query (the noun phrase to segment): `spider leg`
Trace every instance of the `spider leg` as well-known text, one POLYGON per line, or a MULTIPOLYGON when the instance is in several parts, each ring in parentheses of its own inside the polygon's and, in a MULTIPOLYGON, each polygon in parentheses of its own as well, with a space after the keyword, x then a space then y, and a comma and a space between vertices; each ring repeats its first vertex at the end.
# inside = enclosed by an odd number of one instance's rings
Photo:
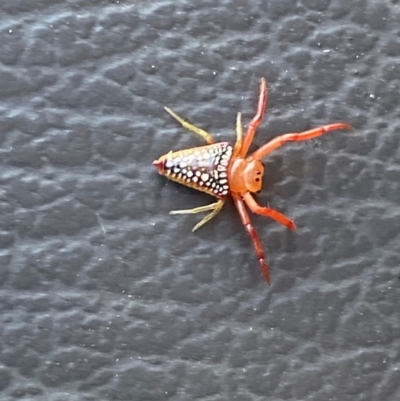
POLYGON ((259 100, 258 102, 257 113, 251 121, 248 128, 244 139, 243 144, 238 155, 238 157, 244 158, 248 151, 255 134, 256 130, 260 123, 265 113, 266 106, 267 100, 267 87, 265 78, 262 78, 261 80, 259 100))
POLYGON ((271 285, 271 279, 268 266, 267 265, 264 252, 262 248, 262 244, 254 227, 252 224, 244 203, 242 199, 236 194, 232 194, 235 205, 237 209, 243 225, 250 236, 253 242, 257 257, 260 263, 263 274, 268 284, 271 285))
POLYGON ((243 130, 241 120, 241 114, 242 113, 238 112, 236 122, 236 131, 237 135, 236 142, 234 147, 233 156, 234 157, 238 154, 242 146, 243 130))
POLYGON ((195 214, 203 212, 209 211, 211 210, 212 212, 205 216, 200 222, 196 224, 192 230, 193 231, 195 231, 209 221, 219 213, 223 206, 225 201, 226 200, 222 199, 214 203, 207 205, 198 207, 193 209, 179 210, 175 210, 170 212, 170 214, 195 214))
POLYGON ((263 207, 259 205, 253 197, 250 192, 246 192, 248 193, 242 194, 244 200, 246 204, 252 212, 264 216, 269 217, 275 220, 289 229, 294 230, 296 227, 295 223, 290 219, 281 213, 273 209, 267 207, 263 207))
POLYGON ((174 112, 170 109, 166 107, 164 107, 167 112, 180 123, 185 128, 199 135, 209 144, 211 144, 216 143, 214 139, 210 134, 203 130, 189 123, 179 116, 174 112))
POLYGON ((299 141, 303 141, 318 137, 327 133, 331 131, 342 129, 352 129, 351 125, 344 123, 335 123, 315 128, 301 133, 295 133, 285 134, 277 137, 272 140, 266 144, 262 146, 252 154, 249 158, 256 160, 260 160, 265 156, 282 145, 287 142, 299 141))

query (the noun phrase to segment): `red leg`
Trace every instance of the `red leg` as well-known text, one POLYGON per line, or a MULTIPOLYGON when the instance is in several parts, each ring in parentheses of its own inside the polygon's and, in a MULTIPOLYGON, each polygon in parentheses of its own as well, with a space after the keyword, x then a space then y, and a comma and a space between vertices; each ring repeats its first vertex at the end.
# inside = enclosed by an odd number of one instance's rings
POLYGON ((295 133, 285 134, 275 138, 255 151, 249 158, 257 160, 261 159, 272 151, 283 145, 285 142, 302 141, 312 139, 327 133, 331 131, 342 129, 352 129, 351 125, 344 123, 335 123, 328 125, 319 127, 300 133, 295 133))
POLYGON ((260 123, 264 115, 267 101, 267 87, 265 78, 262 78, 261 80, 259 100, 258 103, 257 113, 250 123, 248 128, 240 151, 238 157, 244 158, 248 151, 255 134, 256 130, 260 123))
POLYGON ((248 193, 242 194, 244 200, 247 205, 252 212, 264 216, 269 217, 275 220, 281 224, 292 230, 294 230, 296 227, 295 223, 290 219, 281 213, 273 209, 267 207, 263 207, 259 205, 253 197, 250 192, 246 192, 248 193))
POLYGON ((241 198, 237 195, 232 194, 235 205, 238 211, 240 217, 243 224, 250 236, 253 242, 257 257, 260 263, 262 271, 266 280, 269 285, 271 285, 271 280, 270 276, 269 269, 266 263, 265 257, 260 240, 256 231, 252 224, 248 214, 244 203, 241 198))

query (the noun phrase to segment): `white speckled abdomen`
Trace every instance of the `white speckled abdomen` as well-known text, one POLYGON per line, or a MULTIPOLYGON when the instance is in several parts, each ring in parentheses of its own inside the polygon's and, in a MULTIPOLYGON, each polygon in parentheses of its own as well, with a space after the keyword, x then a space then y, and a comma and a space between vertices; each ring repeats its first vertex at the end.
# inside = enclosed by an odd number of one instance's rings
POLYGON ((160 174, 172 180, 195 189, 209 194, 218 198, 223 198, 227 196, 229 192, 228 173, 227 169, 233 152, 233 147, 227 142, 220 142, 214 144, 172 152, 162 156, 153 163, 157 168, 160 174))

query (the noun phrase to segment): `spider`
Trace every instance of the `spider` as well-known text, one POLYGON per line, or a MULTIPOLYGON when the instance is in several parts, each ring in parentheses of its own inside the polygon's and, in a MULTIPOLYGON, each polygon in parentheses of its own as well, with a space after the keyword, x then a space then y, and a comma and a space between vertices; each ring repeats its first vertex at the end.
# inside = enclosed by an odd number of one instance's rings
POLYGON ((168 153, 153 162, 159 173, 176 182, 206 193, 218 199, 215 203, 190 209, 170 211, 170 214, 195 214, 205 212, 211 212, 193 227, 194 232, 218 214, 224 205, 227 198, 231 196, 236 207, 243 225, 252 239, 257 257, 260 263, 263 274, 268 284, 271 285, 271 277, 259 236, 251 222, 246 206, 252 212, 259 215, 269 217, 291 230, 296 228, 295 223, 283 214, 271 208, 260 206, 252 195, 261 190, 264 171, 264 166, 260 160, 277 148, 288 142, 309 140, 335 130, 353 128, 347 123, 335 123, 319 127, 300 133, 291 133, 278 136, 262 146, 251 154, 247 155, 257 129, 264 115, 267 101, 267 85, 264 77, 261 81, 257 113, 251 121, 244 138, 241 120, 241 113, 237 113, 236 126, 236 142, 234 146, 227 142, 216 142, 209 133, 187 122, 167 107, 164 109, 185 128, 199 135, 209 144, 207 145, 168 153))

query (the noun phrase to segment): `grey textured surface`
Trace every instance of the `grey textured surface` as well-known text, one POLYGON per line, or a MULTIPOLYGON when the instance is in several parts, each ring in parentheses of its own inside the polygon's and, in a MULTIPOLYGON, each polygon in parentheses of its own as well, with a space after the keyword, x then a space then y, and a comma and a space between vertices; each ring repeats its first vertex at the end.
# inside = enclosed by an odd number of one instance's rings
POLYGON ((109 400, 134 401, 235 400, 396 401, 400 399, 400 315, 399 311, 400 167, 400 1, 343 0, 112 1, 2 0, 0 4, 0 262, 0 400, 109 400), (329 122, 346 121, 357 127, 354 132, 336 132, 313 142, 287 145, 266 160, 267 174, 260 202, 281 210, 295 220, 299 229, 292 233, 266 218, 254 217, 272 269, 273 286, 268 288, 259 270, 252 245, 232 205, 197 233, 190 233, 199 216, 169 216, 170 209, 195 207, 211 201, 208 197, 160 178, 150 163, 168 150, 201 145, 196 137, 180 128, 162 109, 166 105, 223 140, 233 140, 236 111, 242 111, 245 123, 254 115, 260 77, 265 76, 269 83, 268 114, 255 139, 255 147, 282 133, 299 131, 329 122))

